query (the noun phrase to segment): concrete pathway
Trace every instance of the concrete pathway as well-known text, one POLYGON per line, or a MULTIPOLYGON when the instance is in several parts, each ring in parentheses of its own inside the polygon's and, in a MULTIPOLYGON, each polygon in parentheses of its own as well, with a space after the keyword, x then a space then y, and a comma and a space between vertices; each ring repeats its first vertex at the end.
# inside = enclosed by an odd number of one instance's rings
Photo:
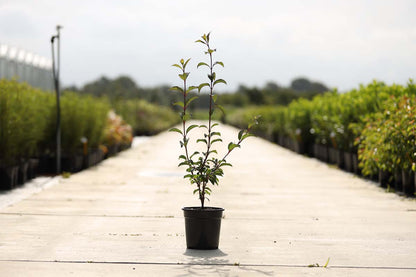
MULTIPOLYGON (((416 276, 416 201, 385 192, 374 184, 328 166, 314 159, 302 157, 259 138, 250 138, 228 160, 235 166, 228 169, 219 187, 214 189, 210 205, 225 207, 225 217, 222 223, 220 249, 213 251, 186 250, 182 207, 198 205, 198 199, 192 193, 193 188, 182 178, 183 169, 176 166, 179 153, 179 134, 165 132, 146 141, 134 148, 103 162, 98 166, 59 181, 59 183, 10 206, 0 209, 0 276, 249 276, 416 276), (322 268, 329 259, 328 268, 322 268), (317 264, 321 267, 308 267, 317 264)), ((224 125, 221 129, 224 141, 237 138, 237 130, 224 125)))

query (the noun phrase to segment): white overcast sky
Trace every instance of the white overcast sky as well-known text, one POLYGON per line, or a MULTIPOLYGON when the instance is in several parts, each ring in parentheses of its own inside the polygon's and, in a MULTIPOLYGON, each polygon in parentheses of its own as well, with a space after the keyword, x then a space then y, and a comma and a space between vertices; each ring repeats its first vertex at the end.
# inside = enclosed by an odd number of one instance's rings
POLYGON ((164 84, 177 84, 176 69, 170 66, 181 58, 192 57, 191 72, 192 82, 199 83, 201 75, 192 73, 197 62, 207 57, 201 54, 202 46, 193 42, 205 32, 212 31, 212 44, 217 50, 217 59, 223 61, 226 67, 217 73, 230 84, 222 90, 234 90, 239 84, 262 86, 270 80, 286 87, 294 77, 304 76, 344 91, 376 79, 391 83, 405 84, 408 79, 416 77, 416 0, 359 0, 325 1, 301 0, 297 1, 263 0, 212 0, 208 1, 190 0, 122 0, 118 1, 58 0, 0 0, 0 42, 32 51, 50 58, 50 38, 55 32, 56 24, 62 24, 62 81, 64 85, 82 85, 101 76, 115 77, 122 74, 131 76, 142 87, 164 84))

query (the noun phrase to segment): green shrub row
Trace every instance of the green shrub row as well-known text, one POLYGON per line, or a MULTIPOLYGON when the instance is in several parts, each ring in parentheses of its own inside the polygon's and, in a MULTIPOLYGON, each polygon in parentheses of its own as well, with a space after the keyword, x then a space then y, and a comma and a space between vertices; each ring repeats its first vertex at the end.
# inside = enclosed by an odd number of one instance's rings
POLYGON ((53 99, 47 94, 37 89, 33 89, 27 85, 12 81, 0 80, 0 166, 17 163, 20 159, 37 154, 40 144, 45 142, 47 136, 46 132, 51 114, 51 106, 53 99))
POLYGON ((385 108, 365 118, 365 127, 362 133, 357 139, 358 150, 361 166, 365 175, 376 175, 380 169, 385 172, 394 173, 402 170, 407 171, 416 171, 416 88, 415 84, 409 84, 404 95, 400 96, 393 95, 383 104, 385 108))
MULTIPOLYGON (((124 133, 131 132, 131 128, 121 119, 110 119, 109 111, 113 108, 131 125, 137 134, 154 134, 168 128, 178 122, 173 111, 168 108, 156 106, 140 100, 119 101, 112 105, 107 98, 100 98, 89 95, 82 95, 72 92, 65 91, 61 97, 61 146, 63 155, 82 154, 84 150, 82 141, 87 141, 88 148, 94 149, 110 141, 122 141, 131 140, 131 135, 124 133), (105 136, 118 136, 114 139, 105 136)), ((42 91, 16 81, 3 80, 0 83, 0 166, 6 166, 16 164, 31 157, 46 155, 54 155, 56 148, 56 98, 54 94, 42 91)))
MULTIPOLYGON (((0 161, 2 165, 11 165, 32 157, 50 153, 55 153, 56 145, 56 99, 54 94, 44 92, 21 83, 14 81, 0 80, 0 161)), ((88 96, 81 96, 77 94, 66 92, 61 96, 61 145, 63 154, 74 154, 82 151, 82 145, 81 138, 87 139, 89 148, 97 148, 102 141, 103 132, 107 119, 107 115, 111 107, 107 100, 88 96)))
POLYGON ((227 123, 240 127, 245 126, 253 115, 261 115, 261 125, 257 131, 259 135, 278 142, 278 136, 289 137, 293 140, 302 144, 306 147, 316 144, 323 145, 346 152, 359 153, 360 166, 366 175, 376 174, 379 169, 391 171, 395 168, 407 169, 412 167, 416 169, 414 165, 416 149, 415 135, 416 105, 416 92, 415 85, 411 79, 407 86, 395 85, 388 85, 377 81, 342 94, 335 90, 315 97, 311 100, 299 99, 292 102, 287 106, 267 107, 256 107, 237 110, 226 118, 227 123))
POLYGON ((173 110, 167 107, 156 105, 140 99, 130 99, 126 100, 119 100, 112 104, 117 114, 121 115, 125 121, 131 125, 135 134, 138 135, 153 135, 162 131, 178 123, 179 123, 179 118, 173 110))

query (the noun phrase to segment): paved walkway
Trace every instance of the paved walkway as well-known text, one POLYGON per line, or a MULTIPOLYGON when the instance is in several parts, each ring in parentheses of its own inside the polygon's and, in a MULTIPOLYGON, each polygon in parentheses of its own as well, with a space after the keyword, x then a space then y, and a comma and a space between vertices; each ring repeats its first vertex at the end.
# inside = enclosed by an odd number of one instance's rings
MULTIPOLYGON (((302 157, 259 138, 251 138, 228 160, 235 166, 228 169, 219 187, 214 189, 210 205, 225 207, 225 217, 222 223, 220 249, 213 251, 186 250, 182 206, 198 205, 198 201, 192 193, 192 188, 182 177, 182 168, 176 168, 179 151, 178 134, 165 132, 150 139, 138 146, 104 162, 98 166, 63 179, 59 183, 10 206, 0 209, 0 276, 190 276, 305 276, 416 276, 416 201, 385 192, 373 184, 309 158, 302 157), (322 267, 330 258, 327 269, 322 267), (307 267, 314 264, 321 267, 307 267)), ((224 126, 221 130, 225 142, 237 136, 237 129, 224 126)))

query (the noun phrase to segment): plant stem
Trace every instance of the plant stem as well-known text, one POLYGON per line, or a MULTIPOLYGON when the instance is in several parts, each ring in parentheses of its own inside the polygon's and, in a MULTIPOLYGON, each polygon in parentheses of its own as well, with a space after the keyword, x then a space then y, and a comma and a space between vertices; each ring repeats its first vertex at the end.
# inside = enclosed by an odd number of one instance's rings
MULTIPOLYGON (((210 80, 209 109, 209 113, 207 143, 207 149, 205 155, 205 157, 200 167, 200 172, 202 173, 205 166, 208 160, 208 157, 210 153, 211 141, 212 118, 213 100, 212 102, 213 92, 214 87, 213 84, 214 80, 213 75, 213 70, 212 53, 209 44, 208 40, 206 44, 207 46, 208 51, 210 58, 210 80)), ((206 182, 204 181, 202 186, 202 190, 200 190, 200 195, 201 207, 204 208, 206 182)))
MULTIPOLYGON (((207 143, 207 149, 203 163, 201 164, 201 168, 202 170, 207 162, 211 145, 211 138, 212 120, 212 116, 213 110, 212 112, 213 106, 212 99, 213 95, 213 91, 214 87, 213 86, 213 81, 214 83, 213 77, 211 77, 210 80, 210 89, 209 100, 210 98, 209 107, 209 117, 207 143)), ((208 54, 209 52, 210 60, 210 76, 212 76, 213 76, 213 74, 212 53, 208 51, 210 50, 209 44, 207 41, 208 54)))

